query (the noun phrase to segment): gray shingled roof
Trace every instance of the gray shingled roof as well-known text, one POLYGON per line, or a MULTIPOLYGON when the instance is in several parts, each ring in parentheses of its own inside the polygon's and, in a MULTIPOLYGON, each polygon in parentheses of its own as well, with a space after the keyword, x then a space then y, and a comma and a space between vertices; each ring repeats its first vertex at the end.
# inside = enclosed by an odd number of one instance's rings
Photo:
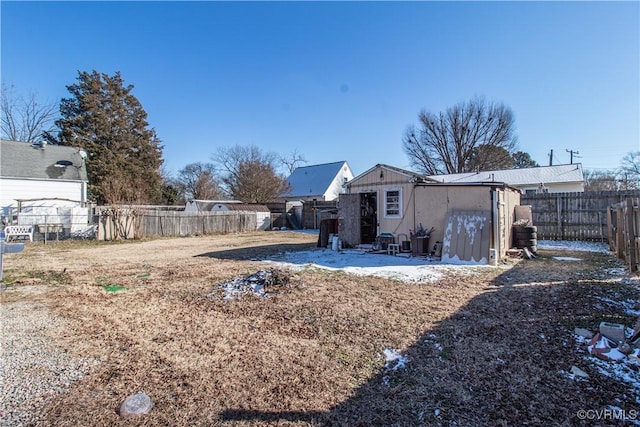
POLYGON ((561 183, 582 182, 584 179, 582 165, 578 163, 572 164, 516 169, 464 173, 441 175, 432 175, 428 177, 440 182, 453 183, 476 182, 503 182, 514 186, 546 184, 555 183, 561 183))
POLYGON ((53 145, 38 146, 24 142, 0 140, 0 175, 4 178, 17 178, 51 180, 88 181, 85 164, 80 154, 80 149, 74 147, 53 145))

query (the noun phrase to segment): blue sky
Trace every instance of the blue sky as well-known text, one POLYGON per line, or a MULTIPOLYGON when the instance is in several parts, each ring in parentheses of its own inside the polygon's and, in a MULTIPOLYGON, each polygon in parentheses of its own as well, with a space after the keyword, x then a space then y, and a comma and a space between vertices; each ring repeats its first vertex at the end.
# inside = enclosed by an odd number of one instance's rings
POLYGON ((410 163, 402 148, 402 134, 422 109, 437 112, 478 95, 509 106, 514 112, 520 150, 528 152, 543 166, 549 163, 548 153, 554 149, 554 164, 569 163, 567 149, 579 151, 585 169, 614 169, 627 152, 640 150, 640 2, 120 2, 1 2, 1 68, 3 84, 14 85, 18 93, 35 92, 40 100, 54 102, 69 95, 66 86, 75 83, 78 71, 120 72, 149 115, 147 119, 163 142, 166 170, 175 173, 189 163, 209 160, 218 147, 252 144, 285 157, 296 150, 308 160, 307 165, 347 160, 357 176, 379 162, 410 169, 410 163))

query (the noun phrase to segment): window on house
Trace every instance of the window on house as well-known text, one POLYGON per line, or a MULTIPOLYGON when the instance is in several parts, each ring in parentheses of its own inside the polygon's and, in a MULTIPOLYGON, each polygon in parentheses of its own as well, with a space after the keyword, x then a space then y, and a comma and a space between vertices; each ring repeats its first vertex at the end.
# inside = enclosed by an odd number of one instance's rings
POLYGON ((386 189, 385 192, 385 217, 401 217, 402 214, 401 209, 401 189, 386 189))

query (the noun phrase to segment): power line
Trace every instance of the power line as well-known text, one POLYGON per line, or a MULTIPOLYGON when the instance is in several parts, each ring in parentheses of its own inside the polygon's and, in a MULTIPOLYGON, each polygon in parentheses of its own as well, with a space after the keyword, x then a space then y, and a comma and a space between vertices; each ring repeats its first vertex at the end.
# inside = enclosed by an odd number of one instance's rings
POLYGON ((576 150, 577 151, 566 149, 566 152, 570 153, 570 164, 573 164, 573 160, 574 156, 577 158, 582 157, 578 155, 580 153, 576 150))

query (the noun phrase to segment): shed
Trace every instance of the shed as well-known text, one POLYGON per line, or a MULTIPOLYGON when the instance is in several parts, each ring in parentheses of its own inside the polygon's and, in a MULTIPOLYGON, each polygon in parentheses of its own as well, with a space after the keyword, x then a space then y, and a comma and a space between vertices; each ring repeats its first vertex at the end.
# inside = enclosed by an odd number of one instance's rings
POLYGON ((343 244, 350 246, 373 243, 381 236, 393 236, 394 242, 411 241, 411 235, 420 229, 433 230, 426 241, 421 241, 421 252, 432 251, 438 241, 441 245, 443 262, 486 264, 504 256, 510 246, 512 225, 514 221, 515 208, 520 202, 520 190, 506 184, 497 182, 439 183, 430 178, 409 171, 383 164, 379 164, 355 178, 347 184, 347 193, 340 196, 339 207, 339 234, 343 244))
POLYGON ((187 201, 184 211, 187 212, 207 212, 211 211, 213 207, 217 204, 222 204, 226 205, 235 204, 241 204, 242 202, 238 200, 206 200, 195 199, 187 201))
POLYGON ((270 219, 271 213, 268 207, 264 205, 256 204, 234 203, 226 203, 220 202, 213 205, 210 210, 213 211, 226 211, 249 212, 254 213, 256 217, 257 230, 267 230, 271 228, 271 221, 270 219))
POLYGON ((248 212, 256 216, 257 230, 267 230, 271 228, 271 212, 267 206, 258 204, 250 204, 244 203, 238 200, 194 200, 187 201, 185 208, 185 212, 222 212, 226 211, 243 212, 248 212))

